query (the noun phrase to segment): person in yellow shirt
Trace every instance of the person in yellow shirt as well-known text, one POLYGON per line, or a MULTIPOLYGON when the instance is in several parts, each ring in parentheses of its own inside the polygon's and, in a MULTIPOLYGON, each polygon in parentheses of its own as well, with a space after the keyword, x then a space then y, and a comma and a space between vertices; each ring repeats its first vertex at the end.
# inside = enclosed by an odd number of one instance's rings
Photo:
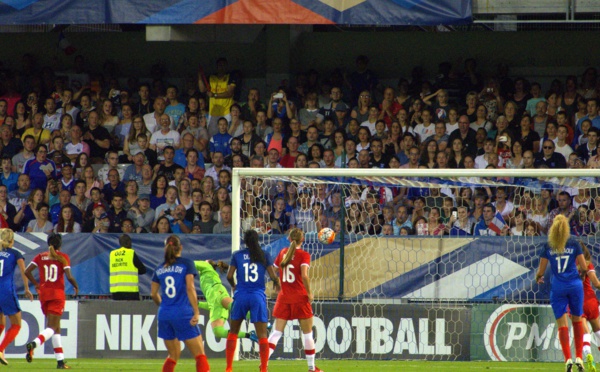
POLYGON ((228 72, 228 61, 224 58, 217 59, 217 71, 216 75, 209 75, 208 82, 202 72, 199 73, 198 83, 200 92, 206 95, 209 99, 209 108, 208 127, 209 135, 212 136, 218 132, 217 122, 220 117, 225 117, 229 122, 231 119, 229 115, 231 106, 234 102, 234 95, 237 82, 235 77, 228 72))
POLYGON ((51 138, 51 133, 48 129, 43 129, 43 114, 39 112, 33 116, 32 122, 33 126, 25 131, 21 137, 22 141, 24 141, 25 137, 29 135, 33 136, 37 146, 38 145, 44 144, 44 145, 49 143, 51 138))

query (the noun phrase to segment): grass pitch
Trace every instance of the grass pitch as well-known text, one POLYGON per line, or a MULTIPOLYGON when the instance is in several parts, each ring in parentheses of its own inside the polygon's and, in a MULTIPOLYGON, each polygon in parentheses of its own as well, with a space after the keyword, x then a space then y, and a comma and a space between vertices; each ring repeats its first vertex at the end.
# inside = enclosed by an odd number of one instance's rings
MULTIPOLYGON (((564 365, 560 363, 534 363, 524 362, 520 363, 480 362, 440 362, 418 361, 395 361, 391 360, 371 361, 336 360, 317 360, 317 366, 326 372, 344 372, 348 371, 365 372, 392 372, 405 371, 442 372, 496 371, 500 372, 519 371, 564 371, 564 365)), ((67 362, 76 371, 160 371, 164 360, 144 359, 75 359, 67 362)), ((37 359, 30 364, 23 360, 9 359, 9 366, 0 366, 0 371, 45 371, 56 370, 56 361, 49 359, 37 359)), ((269 372, 281 371, 286 372, 307 372, 307 366, 305 360, 274 360, 269 362, 269 372)), ((234 363, 234 372, 258 372, 259 361, 239 361, 234 363)), ((176 368, 176 372, 195 372, 195 365, 192 359, 187 356, 180 360, 176 368)), ((225 359, 209 359, 211 371, 225 371, 225 359)))

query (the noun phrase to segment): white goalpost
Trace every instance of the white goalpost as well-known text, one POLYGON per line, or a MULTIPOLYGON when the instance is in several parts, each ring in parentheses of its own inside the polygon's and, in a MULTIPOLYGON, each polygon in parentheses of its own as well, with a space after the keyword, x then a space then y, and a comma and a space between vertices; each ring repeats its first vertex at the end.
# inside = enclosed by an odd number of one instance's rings
MULTIPOLYGON (((305 248, 311 255, 311 284, 314 294, 316 350, 319 358, 532 361, 558 361, 561 357, 554 320, 548 302, 550 287, 533 282, 550 214, 547 209, 567 195, 571 203, 572 233, 591 250, 594 264, 600 252, 595 226, 600 222, 600 169, 339 169, 233 168, 232 173, 232 252, 240 248, 243 231, 250 228, 258 230, 263 247, 273 255, 286 245, 285 229, 274 213, 278 200, 285 200, 286 214, 306 232, 305 248), (336 230, 336 242, 324 246, 316 238, 317 230, 327 225, 336 230), (479 225, 482 208, 492 206, 495 220, 479 225), (411 228, 401 224, 403 211, 408 214, 411 228)), ((298 358, 302 356, 298 324, 287 324, 281 349, 276 351, 275 358, 298 358)), ((249 343, 241 351, 241 358, 257 358, 249 343)), ((271 304, 275 298, 268 288, 271 304)))

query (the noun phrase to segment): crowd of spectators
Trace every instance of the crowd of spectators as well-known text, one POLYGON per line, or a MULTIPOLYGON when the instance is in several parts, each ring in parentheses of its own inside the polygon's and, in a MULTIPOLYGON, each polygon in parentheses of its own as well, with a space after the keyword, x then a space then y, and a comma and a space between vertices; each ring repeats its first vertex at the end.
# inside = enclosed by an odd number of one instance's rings
MULTIPOLYGON (((21 232, 231 233, 231 171, 232 167, 399 168, 526 168, 599 168, 598 154, 600 81, 595 68, 588 68, 580 78, 555 79, 548 87, 509 74, 508 67, 502 64, 495 75, 483 79, 473 58, 458 67, 443 62, 435 79, 427 80, 420 68, 414 68, 411 80, 400 78, 396 86, 384 86, 368 67, 368 57, 358 56, 355 71, 346 75, 337 69, 326 77, 313 70, 297 74, 293 82, 262 98, 265 93, 251 86, 242 97, 240 75, 230 72, 225 58, 218 59, 215 74, 186 80, 184 88, 165 84, 165 76, 156 76, 150 84, 131 77, 123 87, 115 76, 88 73, 80 55, 71 74, 56 73, 49 68, 36 69, 32 55, 23 56, 22 71, 0 71, 0 184, 0 224, 21 232)), ((284 233, 296 225, 308 233, 327 226, 339 231, 344 224, 349 233, 395 235, 544 235, 557 213, 571 216, 573 234, 595 234, 600 217, 600 196, 595 187, 562 188, 547 184, 532 187, 538 180, 496 179, 507 185, 498 187, 381 187, 326 185, 302 185, 251 178, 244 183, 241 210, 243 229, 252 228, 264 233, 284 233)))

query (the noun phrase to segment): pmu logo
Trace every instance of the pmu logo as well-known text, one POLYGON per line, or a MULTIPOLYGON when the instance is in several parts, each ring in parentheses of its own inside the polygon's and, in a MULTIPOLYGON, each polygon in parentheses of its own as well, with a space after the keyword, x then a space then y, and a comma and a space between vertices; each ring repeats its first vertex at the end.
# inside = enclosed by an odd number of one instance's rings
POLYGON ((551 346, 555 349, 559 348, 556 332, 556 324, 551 314, 551 310, 546 306, 512 305, 502 305, 492 312, 486 323, 483 336, 486 350, 491 360, 496 361, 507 361, 527 360, 529 353, 536 349, 537 351, 548 350, 551 346))

